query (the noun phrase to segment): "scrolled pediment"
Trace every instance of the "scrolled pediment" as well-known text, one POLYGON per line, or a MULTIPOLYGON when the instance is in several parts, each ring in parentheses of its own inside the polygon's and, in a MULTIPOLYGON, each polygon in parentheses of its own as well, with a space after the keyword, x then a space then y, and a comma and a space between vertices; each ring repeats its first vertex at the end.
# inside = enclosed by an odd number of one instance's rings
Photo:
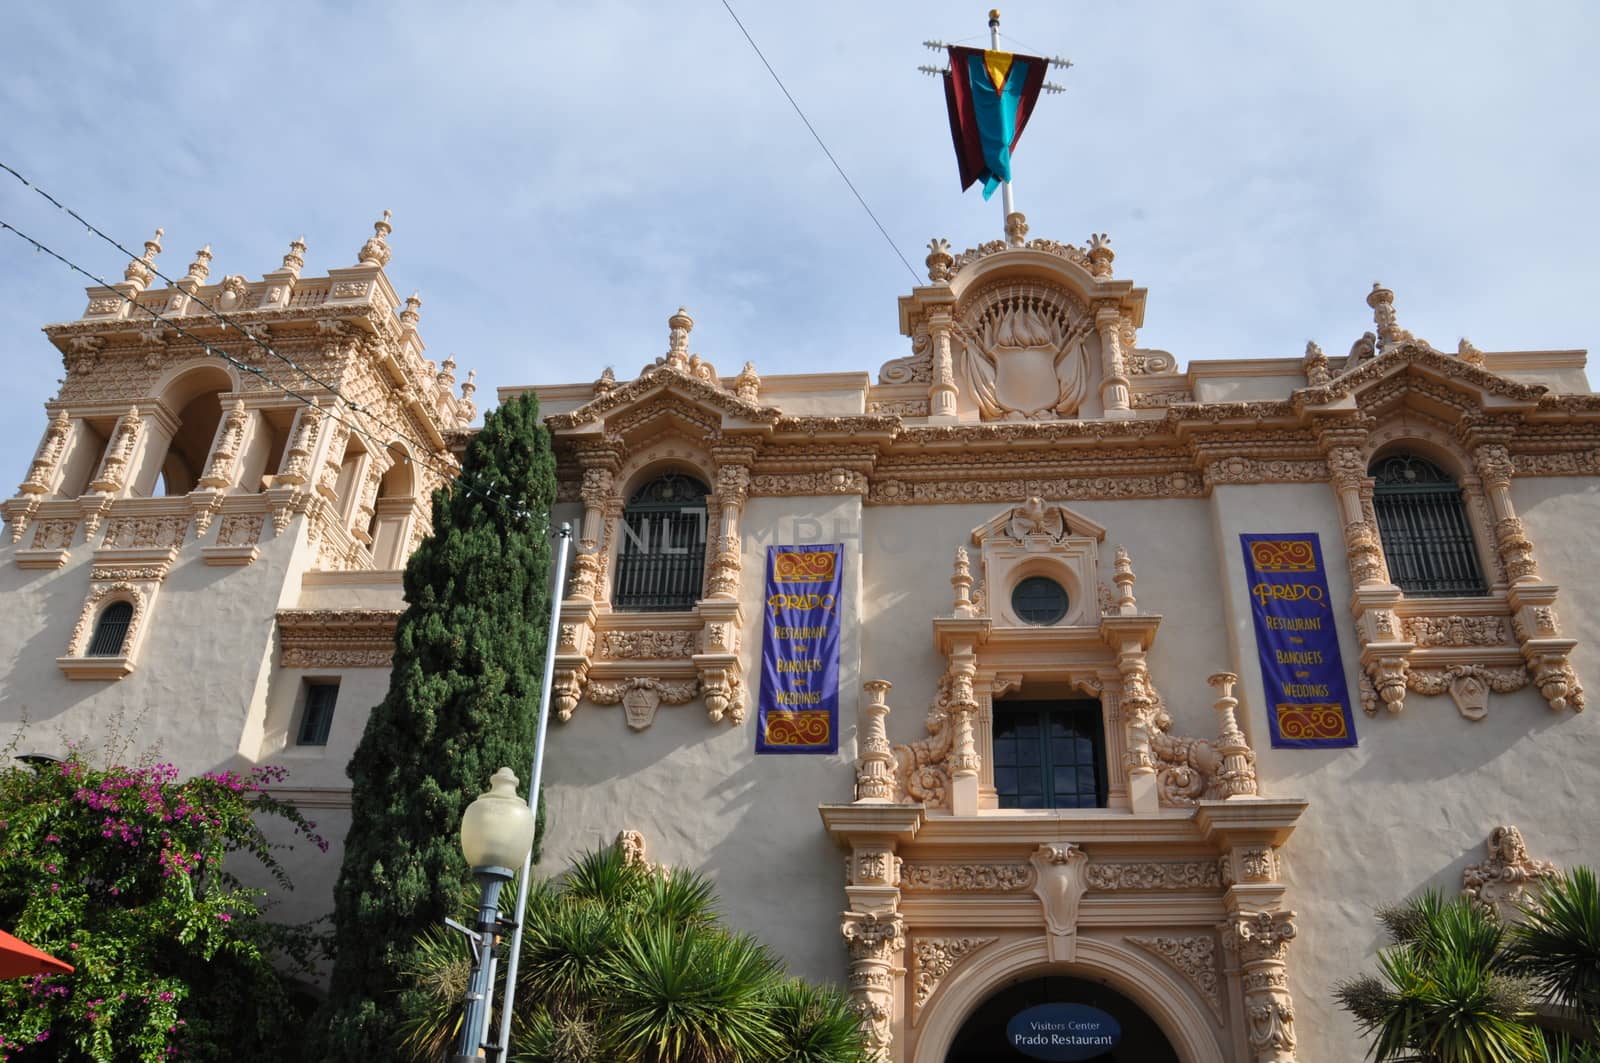
POLYGON ((1381 354, 1321 386, 1298 389, 1290 400, 1298 411, 1308 412, 1353 401, 1388 379, 1415 375, 1436 380, 1456 390, 1464 391, 1480 406, 1536 406, 1549 390, 1544 385, 1517 383, 1455 356, 1447 355, 1417 340, 1405 340, 1391 346, 1381 354))
POLYGON ((630 423, 639 423, 641 408, 674 400, 688 407, 702 410, 717 423, 724 426, 730 421, 745 427, 762 427, 774 425, 782 415, 778 408, 748 402, 718 385, 671 365, 661 365, 635 379, 604 392, 574 410, 548 418, 546 423, 553 432, 570 432, 599 424, 608 430, 625 414, 630 423))

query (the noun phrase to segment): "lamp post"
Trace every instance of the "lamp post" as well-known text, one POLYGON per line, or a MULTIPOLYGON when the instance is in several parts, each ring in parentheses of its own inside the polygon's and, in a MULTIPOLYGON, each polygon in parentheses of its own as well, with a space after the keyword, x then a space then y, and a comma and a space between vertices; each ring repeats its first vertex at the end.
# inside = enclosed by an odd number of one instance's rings
POLYGON ((497 1047, 485 1045, 494 978, 496 941, 502 925, 497 904, 502 887, 510 881, 531 850, 535 829, 533 812, 517 793, 517 778, 510 768, 503 767, 494 774, 489 790, 473 801, 464 813, 461 830, 461 848, 482 890, 478 915, 473 934, 474 965, 466 997, 461 1033, 453 1063, 468 1063, 479 1060, 482 1047, 497 1056, 497 1047))

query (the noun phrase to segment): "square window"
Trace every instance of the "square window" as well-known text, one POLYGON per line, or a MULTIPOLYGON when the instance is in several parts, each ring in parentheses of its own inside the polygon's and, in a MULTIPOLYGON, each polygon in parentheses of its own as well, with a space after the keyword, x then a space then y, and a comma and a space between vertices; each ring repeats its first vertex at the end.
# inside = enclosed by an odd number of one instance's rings
POLYGON ((1058 702, 998 702, 993 709, 993 762, 995 789, 1001 808, 1092 808, 1105 806, 1107 789, 1102 714, 1099 702, 1077 700, 1058 702))

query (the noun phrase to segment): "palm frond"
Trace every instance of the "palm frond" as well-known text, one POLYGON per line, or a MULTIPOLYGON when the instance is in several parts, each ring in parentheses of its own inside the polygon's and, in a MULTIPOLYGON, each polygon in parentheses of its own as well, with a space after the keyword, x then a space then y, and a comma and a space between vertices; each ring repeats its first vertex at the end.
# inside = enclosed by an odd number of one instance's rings
POLYGON ((1600 1020, 1600 884, 1592 868, 1577 867, 1547 882, 1538 901, 1523 910, 1523 920, 1513 931, 1513 952, 1519 967, 1529 973, 1554 1004, 1575 1009, 1589 1017, 1592 1024, 1600 1020))

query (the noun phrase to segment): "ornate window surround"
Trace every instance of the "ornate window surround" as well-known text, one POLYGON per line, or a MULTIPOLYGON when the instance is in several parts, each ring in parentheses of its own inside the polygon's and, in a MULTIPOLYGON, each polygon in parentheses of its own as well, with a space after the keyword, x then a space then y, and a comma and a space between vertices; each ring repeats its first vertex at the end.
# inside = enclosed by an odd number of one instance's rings
MULTIPOLYGON (((1436 372, 1420 359, 1400 373, 1379 374, 1369 368, 1364 386, 1341 388, 1339 413, 1308 409, 1329 467, 1331 484, 1340 505, 1353 586, 1352 605, 1361 652, 1361 702, 1366 713, 1402 711, 1407 690, 1431 696, 1448 691, 1465 719, 1480 720, 1487 714, 1489 692, 1509 693, 1532 683, 1556 711, 1584 708, 1584 694, 1569 659, 1577 640, 1562 634, 1555 606, 1559 588, 1539 578, 1533 547, 1511 501, 1510 482, 1516 468, 1506 447, 1535 403, 1512 401, 1471 380, 1436 372), (1374 461, 1397 450, 1412 450, 1435 462, 1459 481, 1489 594, 1464 597, 1408 597, 1389 580, 1372 501, 1373 481, 1366 473, 1374 461)), ((1407 337, 1385 350, 1439 356, 1407 337)))

